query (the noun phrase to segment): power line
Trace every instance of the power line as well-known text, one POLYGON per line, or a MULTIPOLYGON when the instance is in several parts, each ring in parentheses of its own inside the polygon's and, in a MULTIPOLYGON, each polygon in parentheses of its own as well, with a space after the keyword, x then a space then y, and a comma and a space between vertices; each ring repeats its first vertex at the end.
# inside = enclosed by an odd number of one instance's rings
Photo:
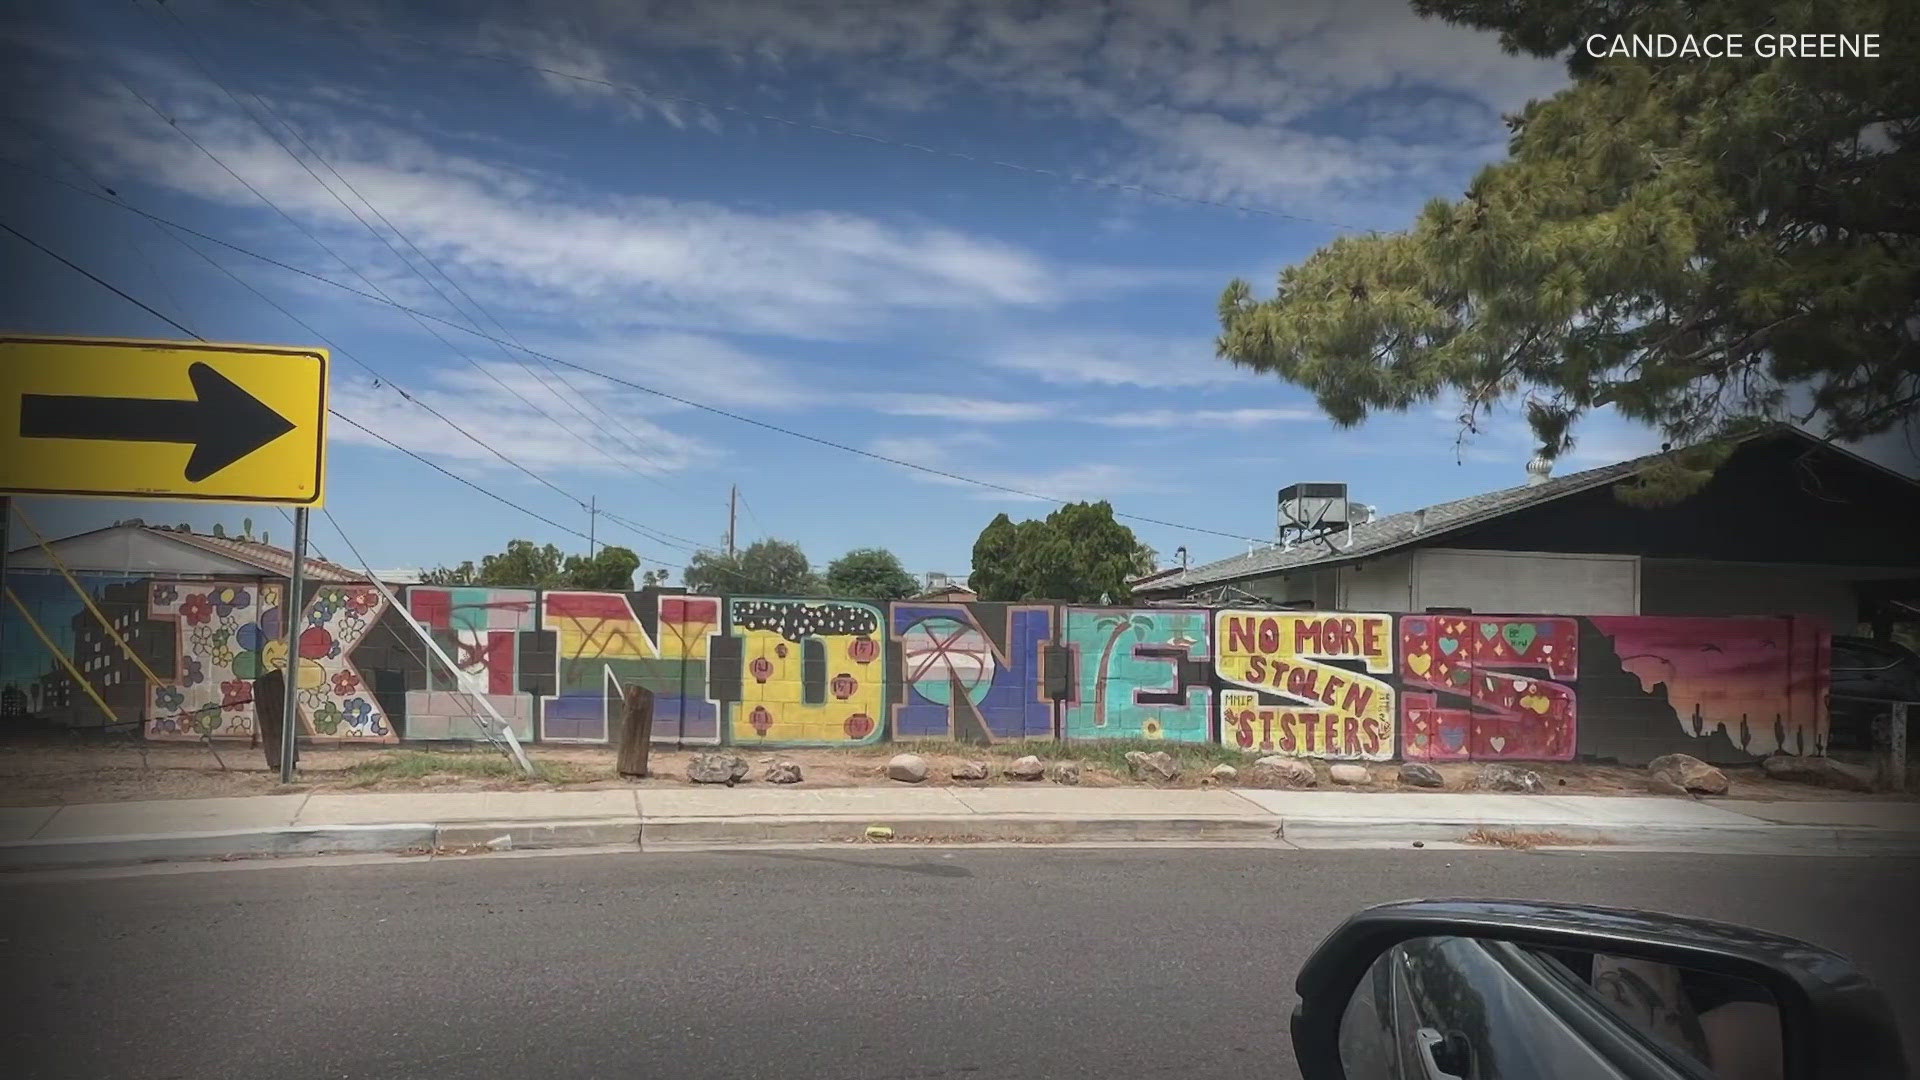
MULTIPOLYGON (((647 89, 631 84, 564 71, 501 53, 466 48, 402 33, 369 23, 325 14, 300 3, 295 5, 301 12, 311 18, 425 46, 429 49, 486 60, 645 98, 656 98, 850 139, 1067 182, 1247 214, 1318 225, 1350 232, 1369 232, 1378 230, 1255 206, 1182 194, 1155 186, 1114 181, 869 134, 666 91, 647 89)), ((270 8, 261 0, 244 0, 255 7, 270 8)))
POLYGON ((55 260, 189 336, 199 340, 204 340, 179 322, 74 263, 58 253, 52 251, 33 239, 20 232, 4 221, 0 221, 0 228, 49 257, 55 260))
MULTIPOLYGON (((1038 501, 1065 504, 1066 500, 911 462, 808 434, 701 402, 529 348, 525 350, 554 363, 673 402, 787 436, 873 460, 983 488, 1038 501)), ((244 255, 366 299, 391 306, 469 334, 496 340, 481 331, 470 329, 443 318, 367 292, 156 215, 117 199, 80 188, 13 160, 4 163, 50 182, 159 222, 244 255)), ((1116 517, 1189 532, 1263 544, 1270 540, 1115 510, 1116 517)))
MULTIPOLYGON (((469 315, 426 274, 420 270, 378 230, 334 190, 258 117, 247 107, 185 40, 187 36, 198 36, 169 8, 162 6, 161 11, 181 30, 180 49, 203 75, 285 151, 324 190, 393 254, 411 273, 422 281, 454 311, 478 327, 480 322, 469 315)), ((513 337, 503 324, 474 299, 447 271, 422 250, 358 189, 348 180, 284 117, 257 93, 247 90, 249 96, 290 134, 338 181, 400 239, 508 337, 513 337)), ((621 448, 646 460, 654 460, 635 445, 624 442, 590 417, 565 395, 545 383, 538 374, 503 344, 499 344, 502 356, 517 366, 541 387, 621 448)), ((616 465, 630 468, 630 463, 620 461, 602 447, 550 417, 529 399, 519 394, 464 353, 459 354, 547 420, 616 465)), ((549 366, 548 370, 565 386, 590 404, 590 400, 549 366)), ((656 477, 636 471, 636 475, 662 486, 671 488, 656 477)), ((639 434, 622 424, 631 438, 638 440, 639 434)), ((451 349, 459 350, 443 338, 439 339, 451 349)), ((135 0, 134 7, 147 10, 135 0)))

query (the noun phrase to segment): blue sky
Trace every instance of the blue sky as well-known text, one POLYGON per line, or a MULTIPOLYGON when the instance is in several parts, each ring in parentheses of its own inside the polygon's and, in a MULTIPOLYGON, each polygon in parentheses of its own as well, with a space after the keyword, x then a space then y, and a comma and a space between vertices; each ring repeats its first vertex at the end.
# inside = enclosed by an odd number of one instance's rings
MULTIPOLYGON (((1268 289, 1277 272, 1350 227, 1396 228, 1504 152, 1502 114, 1564 85, 1558 64, 1503 56, 1491 37, 1424 20, 1388 0, 1312 3, 693 2, 407 5, 403 15, 370 3, 50 2, 5 31, 8 158, 40 175, 5 167, 9 223, 211 340, 323 344, 245 286, 270 297, 335 345, 334 407, 418 454, 570 529, 587 530, 586 498, 653 534, 602 518, 598 538, 635 547, 648 567, 677 564, 724 534, 729 484, 742 492, 739 536, 796 540, 819 566, 853 546, 891 547, 913 572, 965 573, 973 538, 996 512, 1039 517, 1052 505, 862 458, 566 368, 164 228, 42 178, 113 191, 132 205, 334 281, 687 400, 925 467, 1064 499, 1109 498, 1118 510, 1188 527, 1128 522, 1167 559, 1181 545, 1203 563, 1273 534, 1276 489, 1299 480, 1339 480, 1386 513, 1521 482, 1532 445, 1512 414, 1458 450, 1448 403, 1337 431, 1299 390, 1214 358, 1216 300, 1236 275, 1268 289), (450 416, 471 440, 396 391, 450 416)), ((585 541, 482 496, 343 424, 332 431, 328 508, 377 568, 474 560, 519 536, 579 551, 585 541)), ((6 236, 0 243, 21 282, 0 297, 0 326, 42 332, 177 337, 156 318, 6 236)), ((125 517, 292 532, 274 510, 44 499, 29 505, 44 530, 65 534, 125 517)), ((1654 450, 1658 437, 1605 415, 1590 419, 1562 471, 1654 450)), ((319 550, 345 562, 342 538, 316 516, 319 550)))

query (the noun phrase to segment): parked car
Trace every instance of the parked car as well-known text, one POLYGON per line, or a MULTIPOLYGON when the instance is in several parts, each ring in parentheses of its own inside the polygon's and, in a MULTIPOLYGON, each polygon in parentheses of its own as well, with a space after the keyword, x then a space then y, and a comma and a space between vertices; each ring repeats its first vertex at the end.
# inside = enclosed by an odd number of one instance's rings
POLYGON ((1353 915, 1315 950, 1295 981, 1300 1000, 1290 1024, 1297 1062, 1305 1080, 1904 1080, 1909 1075, 1894 1012, 1885 997, 1847 959, 1812 944, 1740 926, 1648 912, 1583 905, 1509 900, 1428 900, 1379 905, 1353 915))

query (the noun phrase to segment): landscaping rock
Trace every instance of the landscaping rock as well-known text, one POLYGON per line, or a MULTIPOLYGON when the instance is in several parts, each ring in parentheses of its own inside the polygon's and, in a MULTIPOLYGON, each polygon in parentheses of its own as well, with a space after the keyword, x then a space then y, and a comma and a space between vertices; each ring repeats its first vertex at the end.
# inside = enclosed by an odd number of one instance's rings
POLYGON ((1676 753, 1660 756, 1646 766, 1651 777, 1669 782, 1688 792, 1716 795, 1726 794, 1730 785, 1723 771, 1689 755, 1676 753))
POLYGON ((1491 764, 1482 768, 1476 777, 1474 786, 1480 789, 1492 791, 1536 793, 1545 790, 1546 785, 1540 776, 1535 772, 1513 766, 1500 764, 1491 764))
POLYGON ((1371 774, 1364 766, 1343 763, 1330 766, 1330 778, 1334 784, 1351 786, 1369 784, 1372 780, 1371 774))
POLYGON ((788 760, 777 760, 768 765, 763 774, 763 779, 767 782, 777 784, 788 784, 797 783, 802 780, 802 770, 798 763, 788 760))
POLYGON ((690 782, 699 783, 732 785, 747 776, 750 768, 748 761, 740 755, 723 752, 698 753, 688 762, 687 777, 690 782))
POLYGON ((1872 792, 1876 789, 1875 779, 1871 772, 1855 766, 1846 765, 1826 757, 1810 756, 1775 755, 1762 760, 1762 770, 1771 778, 1859 792, 1872 792))
POLYGON ((988 779, 990 775, 990 768, 987 762, 981 761, 967 761, 953 767, 950 773, 951 779, 965 781, 980 781, 988 779))
POLYGON ((1015 760, 1006 767, 1005 775, 1014 780, 1029 781, 1038 781, 1045 774, 1045 765, 1037 756, 1029 755, 1015 760))
POLYGON ((1439 789, 1445 786, 1444 776, 1431 765, 1420 762, 1406 762, 1399 767, 1398 776, 1400 783, 1408 786, 1439 789))
POLYGON ((1682 785, 1664 774, 1657 774, 1650 777, 1648 783, 1649 790, 1657 794, 1682 797, 1698 798, 1682 785))
POLYGON ((1180 774, 1180 768, 1173 758, 1164 751, 1145 752, 1141 751, 1130 751, 1124 755, 1130 772, 1134 779, 1162 782, 1167 782, 1177 779, 1180 774))
POLYGON ((1056 761, 1047 768, 1046 773, 1047 778, 1055 783, 1066 785, 1079 785, 1081 778, 1081 764, 1076 761, 1056 761))
POLYGON ((1214 781, 1221 783, 1232 783, 1238 779, 1238 771, 1233 765, 1222 763, 1214 767, 1209 774, 1214 781))
POLYGON ((928 774, 928 766, 924 758, 914 754, 898 754, 891 758, 886 767, 886 774, 890 779, 907 783, 919 783, 924 781, 928 774))
POLYGON ((1282 755, 1271 755, 1257 760, 1248 772, 1248 780, 1253 786, 1265 788, 1317 787, 1318 778, 1312 766, 1302 760, 1282 755))

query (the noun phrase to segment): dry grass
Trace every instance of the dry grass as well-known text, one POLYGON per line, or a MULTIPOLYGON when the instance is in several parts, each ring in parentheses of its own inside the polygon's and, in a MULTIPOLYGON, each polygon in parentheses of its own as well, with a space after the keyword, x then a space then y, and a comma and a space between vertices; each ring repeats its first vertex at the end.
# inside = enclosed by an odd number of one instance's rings
POLYGON ((1514 850, 1531 850, 1542 847, 1593 846, 1604 844, 1601 840, 1573 837, 1550 831, 1529 831, 1480 827, 1473 830, 1463 837, 1463 843, 1499 847, 1514 850))

